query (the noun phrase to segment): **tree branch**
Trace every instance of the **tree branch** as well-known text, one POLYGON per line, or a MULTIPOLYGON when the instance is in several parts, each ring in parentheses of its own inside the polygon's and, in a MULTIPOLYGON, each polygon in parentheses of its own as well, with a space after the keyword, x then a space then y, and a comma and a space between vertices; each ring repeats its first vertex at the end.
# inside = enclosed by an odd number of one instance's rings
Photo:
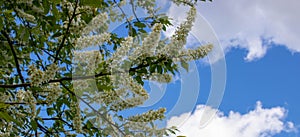
MULTIPOLYGON (((91 79, 103 76, 110 75, 112 74, 108 72, 106 73, 102 73, 102 72, 95 75, 83 76, 66 77, 58 79, 51 80, 45 83, 42 84, 46 84, 60 82, 74 80, 80 80, 91 79)), ((12 88, 25 87, 30 86, 30 83, 23 83, 21 84, 16 84, 4 85, 0 85, 0 88, 12 88)), ((135 72, 135 71, 144 67, 147 67, 151 64, 142 64, 136 67, 132 68, 129 69, 129 73, 131 72, 135 72)), ((166 57, 163 57, 159 59, 152 63, 152 64, 156 64, 164 60, 166 60, 166 57)), ((118 72, 121 73, 123 72, 118 72)))
MULTIPOLYGON (((17 55, 13 46, 13 43, 10 38, 8 34, 3 30, 1 32, 7 40, 10 48, 12 52, 14 59, 17 71, 18 74, 23 85, 25 82, 24 78, 21 72, 20 65, 18 61, 17 55)), ((25 86, 24 88, 26 88, 25 86)))
POLYGON ((58 58, 59 58, 59 54, 64 45, 65 41, 67 37, 68 34, 69 36, 69 31, 72 21, 75 17, 76 15, 76 11, 78 7, 78 4, 79 0, 76 0, 75 7, 71 17, 69 20, 65 35, 64 35, 61 43, 58 49, 55 54, 55 58, 54 63, 56 63, 58 58))

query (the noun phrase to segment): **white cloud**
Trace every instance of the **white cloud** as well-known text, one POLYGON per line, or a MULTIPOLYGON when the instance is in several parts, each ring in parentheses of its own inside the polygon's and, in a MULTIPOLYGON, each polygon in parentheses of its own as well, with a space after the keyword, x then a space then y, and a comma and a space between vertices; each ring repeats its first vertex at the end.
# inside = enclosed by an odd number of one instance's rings
POLYGON ((167 127, 170 127, 174 125, 179 127, 180 132, 176 135, 184 135, 188 137, 195 137, 199 136, 208 137, 261 137, 268 137, 283 132, 296 132, 296 128, 292 122, 286 122, 283 120, 286 115, 286 111, 283 107, 262 108, 261 102, 257 102, 256 108, 253 110, 245 114, 241 114, 237 112, 230 112, 228 116, 226 116, 221 112, 215 109, 202 105, 198 105, 195 111, 187 120, 183 122, 183 121, 189 113, 185 113, 179 116, 175 116, 170 118, 167 123, 167 127), (213 112, 217 112, 217 115, 204 127, 200 128, 200 121, 202 117, 204 112, 213 112), (208 109, 208 111, 203 110, 208 109))
MULTIPOLYGON (((212 2, 200 2, 198 5, 199 12, 205 17, 212 26, 220 40, 221 44, 225 51, 229 51, 233 48, 239 48, 246 49, 249 53, 245 56, 245 60, 250 61, 261 58, 267 53, 267 49, 271 47, 270 43, 264 43, 261 39, 267 39, 276 44, 284 45, 292 52, 300 52, 300 26, 299 28, 300 20, 299 8, 300 6, 300 1, 298 0, 281 1, 277 0, 238 0, 240 1, 232 0, 215 0, 212 2)), ((168 14, 179 19, 183 19, 185 11, 183 8, 179 8, 171 4, 168 14)), ((198 24, 195 24, 195 26, 202 26, 198 24)), ((205 33, 205 30, 201 32, 205 33)))

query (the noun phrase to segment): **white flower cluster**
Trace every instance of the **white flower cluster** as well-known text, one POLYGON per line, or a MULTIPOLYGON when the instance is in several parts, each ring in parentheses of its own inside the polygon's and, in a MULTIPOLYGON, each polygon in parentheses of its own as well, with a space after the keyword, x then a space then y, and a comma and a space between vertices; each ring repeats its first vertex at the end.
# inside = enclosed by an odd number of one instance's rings
POLYGON ((77 39, 75 43, 75 49, 82 49, 86 48, 90 46, 97 46, 101 45, 105 42, 109 41, 110 37, 110 33, 104 33, 100 34, 91 36, 83 36, 77 39))
POLYGON ((172 77, 174 77, 172 75, 167 73, 161 74, 157 73, 153 73, 149 78, 149 80, 156 81, 162 83, 168 83, 172 81, 172 77))
POLYGON ((133 131, 131 135, 129 136, 136 137, 152 137, 154 136, 159 137, 163 137, 165 135, 166 131, 166 129, 164 128, 159 128, 155 125, 151 125, 151 128, 148 123, 149 122, 139 122, 129 121, 125 124, 125 128, 128 128, 132 130, 133 131))
POLYGON ((180 56, 179 54, 178 58, 173 58, 174 61, 186 61, 197 60, 197 59, 205 57, 206 54, 207 56, 207 53, 211 51, 213 47, 213 45, 209 44, 210 45, 202 46, 201 46, 196 49, 190 49, 180 52, 180 56))
POLYGON ((4 93, 5 92, 0 92, 0 97, 1 95, 0 102, 7 102, 5 101, 9 100, 10 96, 4 93))
POLYGON ((121 0, 118 4, 120 5, 118 6, 122 6, 126 5, 127 1, 128 0, 121 0))
POLYGON ((20 17, 25 19, 31 22, 34 22, 35 21, 35 17, 33 15, 26 13, 20 9, 16 8, 17 13, 19 16, 20 17))
POLYGON ((111 90, 104 90, 103 92, 99 93, 97 97, 99 97, 101 99, 101 103, 102 102, 107 105, 107 106, 111 104, 117 100, 121 98, 120 97, 124 96, 124 93, 126 93, 126 89, 124 88, 119 88, 121 89, 111 90))
POLYGON ((37 13, 43 13, 44 11, 45 10, 41 7, 38 7, 34 5, 33 7, 32 5, 32 10, 37 13))
POLYGON ((75 7, 75 3, 72 3, 65 0, 63 0, 62 2, 61 0, 62 7, 66 7, 67 11, 68 9, 68 14, 71 15, 73 14, 75 7))
POLYGON ((17 91, 16 96, 18 102, 22 102, 24 100, 26 93, 25 91, 21 89, 22 90, 17 91))
POLYGON ((186 39, 193 25, 194 20, 195 22, 196 12, 197 14, 196 9, 195 7, 191 7, 190 11, 187 14, 187 20, 184 22, 180 24, 180 25, 175 32, 176 33, 172 35, 171 42, 163 48, 160 52, 161 54, 165 54, 172 58, 178 56, 179 52, 183 50, 183 47, 186 43, 186 39))
POLYGON ((138 95, 145 98, 146 99, 148 98, 148 94, 146 90, 143 87, 143 86, 138 83, 127 73, 122 73, 124 74, 120 74, 121 78, 120 82, 121 81, 123 82, 119 83, 123 86, 128 86, 126 87, 136 95, 138 95))
POLYGON ((138 6, 143 8, 147 10, 147 13, 151 16, 153 16, 154 12, 154 8, 156 4, 155 5, 156 0, 137 0, 137 4, 138 6))
POLYGON ((59 84, 60 83, 50 83, 49 86, 46 87, 45 90, 48 94, 47 93, 46 101, 48 105, 49 103, 49 105, 55 102, 60 95, 62 95, 62 89, 59 84))
POLYGON ((106 31, 108 29, 108 25, 107 20, 108 22, 108 16, 106 12, 102 13, 93 18, 91 22, 88 24, 87 25, 82 31, 82 35, 87 35, 96 30, 96 29, 100 29, 100 28, 104 30, 102 31, 106 31))
POLYGON ((95 73, 95 69, 98 67, 97 65, 102 62, 103 58, 101 53, 100 52, 100 51, 95 50, 92 50, 88 51, 74 51, 73 54, 72 63, 73 61, 73 70, 83 70, 81 71, 76 71, 72 74, 76 75, 80 75, 81 76, 93 74, 95 73))
MULTIPOLYGON (((0 53, 1 60, 0 61, 1 64, 6 65, 2 67, 5 67, 14 66, 13 60, 13 56, 9 54, 9 52, 5 50, 1 50, 0 53)), ((3 71, 3 69, 0 70, 3 71)))
POLYGON ((32 5, 33 0, 16 0, 15 2, 18 4, 23 4, 24 3, 30 5, 32 5))
POLYGON ((196 0, 173 0, 171 1, 178 5, 182 4, 185 5, 191 5, 189 6, 194 5, 195 1, 198 1, 196 0))
POLYGON ((120 48, 117 49, 115 53, 114 53, 110 59, 111 60, 112 60, 110 64, 110 68, 114 71, 120 72, 121 70, 121 72, 125 70, 126 72, 126 69, 130 69, 128 68, 120 68, 120 65, 124 59, 125 59, 127 55, 128 56, 130 50, 133 44, 133 38, 129 36, 129 37, 126 38, 121 44, 120 48))
POLYGON ((84 90, 86 90, 89 86, 89 82, 86 80, 74 80, 72 81, 73 85, 73 86, 75 93, 79 93, 83 91, 84 90))
POLYGON ((29 76, 31 83, 31 85, 35 86, 39 86, 44 80, 43 78, 44 76, 44 72, 42 70, 38 69, 33 65, 30 65, 29 67, 28 74, 29 72, 29 76))
POLYGON ((48 66, 46 71, 41 71, 43 70, 37 69, 34 65, 30 65, 29 67, 29 71, 28 69, 29 76, 31 83, 31 85, 35 86, 39 86, 40 85, 44 82, 48 82, 50 80, 54 78, 56 73, 59 69, 57 65, 53 63, 54 64, 52 64, 48 66))
POLYGON ((143 86, 137 83, 129 74, 125 73, 119 73, 121 74, 111 76, 111 82, 113 83, 113 87, 118 87, 117 89, 109 90, 105 90, 99 94, 99 96, 103 102, 104 104, 109 105, 111 110, 118 111, 137 106, 143 104, 145 100, 147 100, 149 96, 148 95, 147 91, 143 88, 143 86), (132 97, 126 97, 128 96, 130 92, 127 91, 131 91, 131 96, 132 97))
POLYGON ((9 137, 11 134, 11 132, 13 128, 13 124, 11 123, 6 123, 9 125, 5 125, 6 122, 3 121, 3 124, 2 121, 2 119, 0 120, 2 124, 1 125, 0 123, 1 126, 0 127, 2 127, 1 130, 5 131, 3 132, 0 131, 0 137, 9 137))
POLYGON ((160 40, 161 34, 161 32, 163 25, 159 23, 157 23, 152 29, 153 31, 147 36, 143 39, 143 41, 142 46, 140 46, 136 47, 134 51, 130 55, 129 60, 134 61, 139 57, 143 55, 143 56, 147 57, 152 56, 154 56, 155 52, 156 49, 160 40))
POLYGON ((165 119, 164 113, 166 112, 166 108, 161 108, 155 111, 153 110, 151 110, 147 112, 142 114, 129 117, 128 120, 135 122, 148 122, 160 119, 161 121, 164 117, 165 119))
POLYGON ((72 112, 73 110, 74 115, 73 120, 73 124, 74 128, 78 133, 82 133, 83 132, 82 127, 82 122, 81 118, 82 118, 80 110, 79 102, 78 101, 74 101, 71 103, 71 107, 70 105, 72 112))
MULTIPOLYGON (((141 122, 128 121, 127 123, 126 121, 125 128, 126 128, 130 129, 134 131, 143 132, 151 131, 151 126, 150 128, 147 124, 149 123, 141 122)), ((140 135, 139 133, 135 133, 133 132, 131 136, 134 137, 138 136, 139 137, 143 137, 146 135, 140 135)))
POLYGON ((146 99, 144 98, 146 97, 142 97, 138 96, 140 97, 134 97, 122 100, 119 101, 111 105, 110 109, 114 111, 118 111, 134 107, 140 105, 142 105, 146 99))
POLYGON ((43 82, 47 82, 55 77, 56 73, 59 69, 60 68, 56 65, 58 64, 52 63, 54 64, 51 64, 47 67, 44 75, 46 75, 44 77, 45 81, 43 82))
POLYGON ((31 119, 35 118, 36 114, 36 102, 37 104, 36 100, 31 91, 18 90, 17 95, 16 93, 17 101, 18 102, 20 102, 28 104, 30 109, 29 111, 30 111, 32 117, 31 118, 31 119))

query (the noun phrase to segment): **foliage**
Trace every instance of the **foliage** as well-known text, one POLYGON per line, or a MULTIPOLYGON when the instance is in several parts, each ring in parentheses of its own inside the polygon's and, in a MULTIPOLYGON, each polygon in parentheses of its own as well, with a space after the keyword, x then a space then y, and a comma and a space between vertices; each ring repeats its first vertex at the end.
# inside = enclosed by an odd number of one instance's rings
POLYGON ((143 87, 144 81, 151 80, 162 82, 170 82, 178 69, 181 63, 184 68, 188 69, 188 61, 199 59, 203 57, 211 50, 212 46, 201 46, 196 49, 188 49, 184 48, 188 34, 195 19, 196 13, 195 5, 198 0, 172 0, 177 4, 182 4, 190 7, 186 21, 181 24, 170 39, 161 39, 161 32, 171 25, 169 16, 158 13, 159 9, 155 4, 156 0, 131 0, 127 1, 105 0, 96 1, 88 0, 13 0, 9 1, 0 1, 0 38, 1 42, 0 51, 0 96, 0 136, 75 136, 79 135, 88 136, 160 136, 175 133, 176 128, 168 129, 164 128, 160 129, 154 124, 155 121, 164 119, 165 107, 143 113, 126 117, 122 116, 120 112, 141 105, 148 97, 148 93, 143 87), (121 22, 125 20, 129 36, 123 37, 108 31, 109 25, 114 22, 121 22), (148 17, 141 19, 136 16, 135 11, 139 7, 147 12, 148 17), (123 9, 124 5, 130 6, 135 17, 129 17, 123 9), (83 50, 91 46, 96 46, 97 50, 83 50))

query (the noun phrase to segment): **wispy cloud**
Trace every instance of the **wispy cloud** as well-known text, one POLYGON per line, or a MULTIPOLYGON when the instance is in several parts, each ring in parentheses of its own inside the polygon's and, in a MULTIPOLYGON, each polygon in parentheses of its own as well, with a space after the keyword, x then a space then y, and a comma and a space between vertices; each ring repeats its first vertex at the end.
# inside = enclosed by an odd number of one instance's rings
POLYGON ((261 102, 257 102, 255 109, 245 114, 239 114, 241 113, 231 111, 228 116, 224 115, 223 113, 216 109, 211 108, 207 106, 202 105, 198 105, 194 113, 190 116, 188 120, 182 122, 181 118, 185 119, 187 114, 189 113, 185 113, 179 116, 174 116, 167 122, 167 126, 171 126, 175 125, 179 126, 180 133, 178 134, 190 137, 202 136, 205 137, 258 137, 267 137, 275 135, 282 132, 296 132, 296 129, 293 123, 284 121, 284 119, 287 113, 285 109, 281 107, 263 108, 261 102), (209 112, 210 110, 218 113, 205 127, 200 128, 201 117, 203 116, 203 112, 209 112), (209 111, 204 111, 205 109, 209 109, 209 111))

